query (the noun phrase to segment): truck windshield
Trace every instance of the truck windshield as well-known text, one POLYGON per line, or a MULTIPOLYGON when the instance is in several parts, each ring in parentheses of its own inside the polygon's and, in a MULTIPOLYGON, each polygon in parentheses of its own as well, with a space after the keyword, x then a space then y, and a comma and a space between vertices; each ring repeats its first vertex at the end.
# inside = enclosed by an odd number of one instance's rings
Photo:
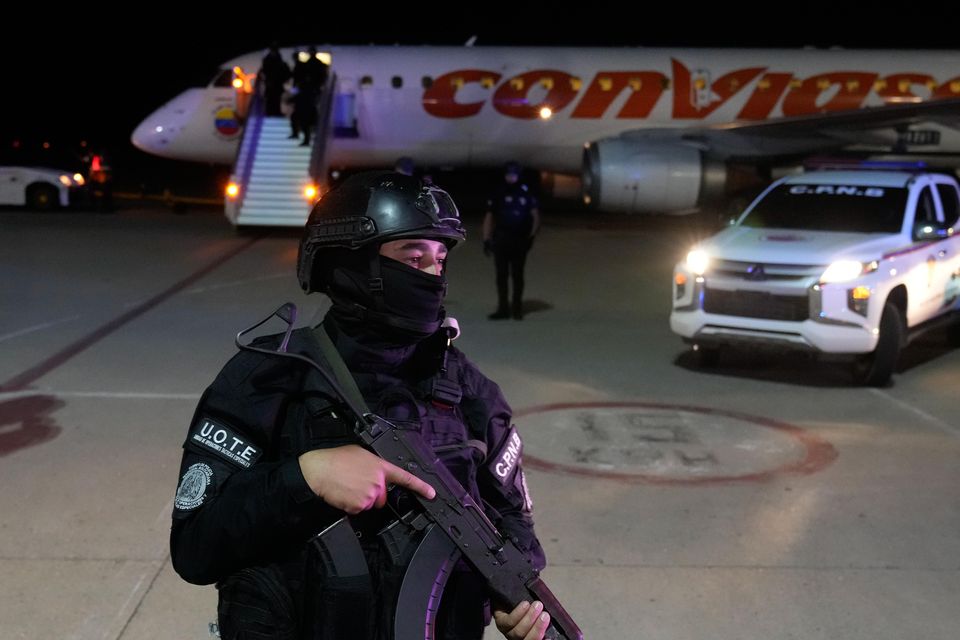
POLYGON ((783 184, 768 193, 747 215, 741 222, 742 226, 758 228, 772 228, 872 233, 896 233, 901 230, 907 194, 906 188, 856 185, 822 184, 783 184))

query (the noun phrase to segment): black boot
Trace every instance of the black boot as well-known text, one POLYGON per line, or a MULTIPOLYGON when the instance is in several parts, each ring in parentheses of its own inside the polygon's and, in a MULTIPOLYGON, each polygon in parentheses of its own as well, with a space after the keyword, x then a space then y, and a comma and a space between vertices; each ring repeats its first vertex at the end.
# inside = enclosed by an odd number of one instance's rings
POLYGON ((493 313, 488 315, 489 319, 494 320, 507 319, 511 317, 510 309, 508 301, 507 277, 502 265, 499 260, 499 255, 498 258, 497 291, 498 297, 498 303, 497 310, 493 313))
POLYGON ((524 285, 522 275, 520 273, 518 278, 517 276, 514 281, 514 287, 512 299, 512 315, 515 320, 523 320, 523 291, 524 285))

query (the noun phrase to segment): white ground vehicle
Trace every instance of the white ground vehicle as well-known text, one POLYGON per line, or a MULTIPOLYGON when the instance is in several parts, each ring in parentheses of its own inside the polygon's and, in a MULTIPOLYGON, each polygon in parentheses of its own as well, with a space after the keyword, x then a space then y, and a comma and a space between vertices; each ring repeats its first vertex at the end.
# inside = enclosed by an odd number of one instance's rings
POLYGON ((60 206, 65 207, 70 204, 72 190, 78 189, 84 186, 85 180, 81 174, 48 168, 17 166, 0 166, 0 205, 25 205, 32 209, 46 210, 60 206))
POLYGON ((730 227, 698 244, 674 270, 671 329, 693 345, 701 365, 714 364, 723 348, 770 345, 852 356, 854 376, 863 384, 882 385, 888 381, 904 344, 921 331, 948 322, 953 340, 960 334, 960 234, 957 229, 960 204, 956 179, 936 173, 853 170, 849 171, 820 171, 781 178, 765 190, 730 227))

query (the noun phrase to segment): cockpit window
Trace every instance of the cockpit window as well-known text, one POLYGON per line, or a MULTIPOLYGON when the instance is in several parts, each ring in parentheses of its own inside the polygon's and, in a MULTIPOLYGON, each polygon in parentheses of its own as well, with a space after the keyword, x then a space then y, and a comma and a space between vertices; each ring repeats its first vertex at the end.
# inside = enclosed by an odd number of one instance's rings
POLYGON ((232 69, 219 69, 210 84, 210 86, 227 88, 232 87, 233 77, 233 73, 232 69))

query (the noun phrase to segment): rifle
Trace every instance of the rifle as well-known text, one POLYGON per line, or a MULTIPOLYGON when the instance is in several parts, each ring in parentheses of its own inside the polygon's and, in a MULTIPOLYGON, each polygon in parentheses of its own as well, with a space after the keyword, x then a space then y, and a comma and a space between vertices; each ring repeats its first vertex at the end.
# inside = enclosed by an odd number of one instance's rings
MULTIPOLYGON (((318 371, 351 414, 356 435, 365 446, 377 455, 429 483, 437 491, 434 500, 411 493, 417 504, 380 533, 395 559, 409 555, 411 541, 419 539, 404 575, 396 604, 392 636, 396 640, 433 640, 437 613, 442 593, 451 571, 461 557, 486 581, 494 600, 511 610, 522 601, 539 600, 552 619, 544 637, 553 640, 583 640, 582 632, 541 578, 531 563, 512 540, 501 535, 479 506, 416 432, 401 429, 351 400, 331 374, 311 358, 286 351, 296 318, 296 305, 287 302, 265 320, 237 334, 235 343, 240 349, 299 360, 318 371), (277 351, 242 344, 240 339, 275 316, 288 325, 277 351)), ((312 539, 332 575, 355 575, 361 570, 362 551, 347 519, 342 518, 312 539)))

